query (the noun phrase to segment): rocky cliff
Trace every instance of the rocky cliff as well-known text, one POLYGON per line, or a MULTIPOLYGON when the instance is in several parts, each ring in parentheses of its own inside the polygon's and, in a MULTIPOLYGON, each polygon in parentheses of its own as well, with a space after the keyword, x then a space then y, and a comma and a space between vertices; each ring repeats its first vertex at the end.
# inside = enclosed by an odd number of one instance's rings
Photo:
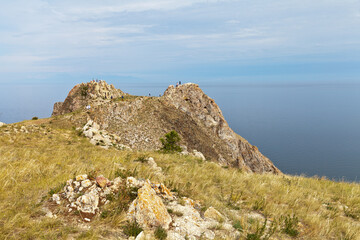
POLYGON ((159 138, 169 131, 174 130, 178 132, 182 139, 181 144, 185 146, 188 151, 199 150, 209 160, 215 161, 225 166, 237 167, 249 172, 263 173, 267 172, 276 174, 281 173, 268 158, 261 154, 257 147, 253 146, 231 129, 224 118, 220 109, 215 102, 202 91, 197 84, 189 83, 177 87, 169 86, 162 97, 137 97, 126 94, 103 81, 99 82, 93 82, 76 85, 63 103, 55 103, 53 116, 85 109, 86 105, 91 105, 91 109, 87 111, 87 119, 82 120, 84 125, 90 119, 100 125, 100 128, 117 135, 120 143, 137 150, 150 150, 159 149, 161 145, 159 138))

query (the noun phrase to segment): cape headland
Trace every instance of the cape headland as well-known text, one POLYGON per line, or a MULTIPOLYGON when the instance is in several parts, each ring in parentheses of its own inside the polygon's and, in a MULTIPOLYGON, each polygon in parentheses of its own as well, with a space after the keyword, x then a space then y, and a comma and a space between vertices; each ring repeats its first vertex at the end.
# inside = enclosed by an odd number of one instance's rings
POLYGON ((209 160, 217 162, 223 166, 236 167, 248 172, 281 174, 280 170, 254 146, 233 131, 229 126, 216 102, 205 94, 197 84, 189 83, 177 86, 169 86, 161 97, 153 97, 135 96, 128 94, 101 80, 76 85, 69 93, 65 101, 55 103, 52 116, 87 110, 87 115, 80 118, 76 117, 72 118, 79 126, 84 125, 90 120, 99 125, 99 129, 105 130, 118 136, 118 142, 133 149, 140 150, 158 150, 161 146, 160 138, 173 129, 180 135, 183 148, 188 152, 199 151, 209 160))

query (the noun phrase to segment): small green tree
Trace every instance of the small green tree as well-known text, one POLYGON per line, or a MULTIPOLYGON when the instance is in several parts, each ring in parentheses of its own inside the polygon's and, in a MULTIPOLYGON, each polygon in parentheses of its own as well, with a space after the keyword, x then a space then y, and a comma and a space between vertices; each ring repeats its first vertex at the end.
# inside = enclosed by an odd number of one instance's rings
POLYGON ((173 130, 163 136, 166 138, 160 138, 160 140, 163 146, 161 149, 162 151, 167 152, 181 152, 182 150, 180 146, 177 144, 181 141, 180 137, 176 131, 173 130))
POLYGON ((88 86, 86 85, 82 85, 80 88, 80 92, 81 96, 86 97, 87 97, 88 93, 87 90, 88 92, 88 86))

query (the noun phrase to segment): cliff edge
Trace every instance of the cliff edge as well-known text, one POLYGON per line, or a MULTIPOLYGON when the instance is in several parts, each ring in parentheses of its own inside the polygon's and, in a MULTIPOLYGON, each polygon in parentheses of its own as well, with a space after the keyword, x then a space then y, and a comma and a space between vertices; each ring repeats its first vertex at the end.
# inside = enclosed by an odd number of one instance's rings
POLYGON ((281 174, 280 170, 254 146, 237 134, 230 128, 217 104, 201 90, 197 84, 189 83, 175 87, 170 85, 162 97, 154 97, 132 96, 121 91, 103 81, 99 82, 93 82, 76 85, 71 91, 63 103, 55 103, 53 116, 85 109, 85 106, 92 106, 87 111, 87 117, 80 121, 83 125, 90 119, 98 124, 100 128, 117 135, 121 143, 134 149, 141 150, 152 150, 159 149, 161 145, 159 138, 169 131, 174 130, 178 132, 182 139, 181 144, 191 151, 195 150, 199 151, 209 160, 215 161, 224 166, 236 167, 248 172, 281 174))

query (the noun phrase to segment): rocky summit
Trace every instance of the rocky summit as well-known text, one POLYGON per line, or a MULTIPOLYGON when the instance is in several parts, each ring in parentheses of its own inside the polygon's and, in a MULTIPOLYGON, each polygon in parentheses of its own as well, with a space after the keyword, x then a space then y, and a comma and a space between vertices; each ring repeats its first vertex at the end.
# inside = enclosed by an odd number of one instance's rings
POLYGON ((272 162, 259 151, 257 147, 252 145, 246 140, 237 134, 230 128, 217 104, 199 88, 198 84, 188 83, 177 86, 169 86, 161 97, 153 97, 135 96, 127 94, 104 81, 92 81, 88 83, 78 84, 71 90, 64 102, 54 104, 53 116, 74 112, 79 112, 78 116, 71 116, 72 121, 81 128, 90 121, 96 123, 97 132, 106 132, 117 136, 116 145, 125 146, 135 150, 158 150, 161 146, 159 139, 171 130, 175 130, 181 136, 181 144, 186 153, 191 152, 211 161, 217 162, 223 166, 236 167, 248 172, 281 174, 280 170, 275 167, 272 162))

